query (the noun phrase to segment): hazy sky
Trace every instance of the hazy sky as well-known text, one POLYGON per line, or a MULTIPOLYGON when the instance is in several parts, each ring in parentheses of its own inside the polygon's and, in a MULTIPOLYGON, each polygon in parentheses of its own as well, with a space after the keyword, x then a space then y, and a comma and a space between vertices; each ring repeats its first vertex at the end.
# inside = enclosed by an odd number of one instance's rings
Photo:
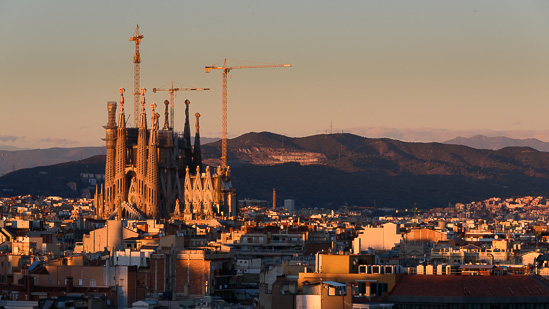
POLYGON ((318 1, 0 1, 0 144, 32 148, 103 145, 107 101, 119 99, 118 88, 126 88, 126 115, 133 111, 133 42, 128 41, 138 23, 144 38, 141 45, 141 85, 148 89, 147 102, 161 104, 169 95, 165 92, 153 94, 152 87, 167 87, 172 80, 180 87, 211 87, 210 92, 178 92, 176 99, 176 129, 182 130, 185 98, 191 99, 191 113, 201 112, 201 136, 221 136, 221 71, 204 74, 204 66, 222 63, 224 58, 232 59, 230 65, 258 63, 291 63, 293 68, 233 70, 228 83, 229 137, 252 131, 270 131, 291 136, 302 136, 326 132, 332 123, 333 131, 360 132, 361 128, 432 128, 464 132, 508 131, 535 132, 549 130, 549 1, 506 0, 468 1, 318 1))

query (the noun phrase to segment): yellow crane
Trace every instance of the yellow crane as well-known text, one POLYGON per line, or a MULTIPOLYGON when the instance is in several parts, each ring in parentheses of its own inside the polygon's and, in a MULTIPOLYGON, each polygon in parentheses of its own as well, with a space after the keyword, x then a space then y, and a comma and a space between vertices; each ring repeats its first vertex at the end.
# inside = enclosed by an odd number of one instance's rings
POLYGON ((144 36, 139 34, 139 27, 137 24, 135 35, 129 38, 129 41, 135 41, 134 66, 134 94, 133 92, 134 98, 134 126, 137 127, 138 125, 139 110, 140 104, 140 63, 141 61, 139 47, 140 43, 144 36))
POLYGON ((209 73, 211 69, 222 70, 222 147, 221 166, 224 171, 227 167, 227 75, 231 70, 236 69, 262 68, 285 67, 291 67, 291 64, 258 65, 248 65, 227 67, 227 59, 225 59, 222 67, 216 66, 205 66, 205 73, 209 73))
POLYGON ((210 88, 174 88, 174 85, 172 80, 171 87, 172 88, 165 89, 153 88, 153 93, 155 93, 158 91, 169 91, 170 95, 170 122, 169 126, 172 130, 173 129, 175 128, 174 123, 174 102, 175 92, 180 91, 199 91, 210 90, 210 88))

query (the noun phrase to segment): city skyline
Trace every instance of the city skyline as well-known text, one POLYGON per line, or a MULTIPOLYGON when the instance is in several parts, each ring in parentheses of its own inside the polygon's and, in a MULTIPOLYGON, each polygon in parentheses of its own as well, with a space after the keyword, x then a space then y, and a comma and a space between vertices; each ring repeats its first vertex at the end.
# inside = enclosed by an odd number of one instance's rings
POLYGON ((506 134, 511 137, 549 137, 546 123, 549 71, 549 4, 542 1, 501 1, 445 3, 426 1, 407 3, 392 1, 350 1, 343 5, 326 1, 259 3, 251 1, 197 3, 99 2, 89 3, 24 1, 0 3, 0 37, 3 47, 0 51, 0 95, 4 117, 0 125, 0 144, 26 148, 103 146, 106 102, 119 99, 118 88, 126 87, 126 103, 133 103, 133 42, 128 41, 138 23, 144 38, 141 44, 141 86, 147 88, 147 102, 160 104, 170 96, 166 93, 153 93, 152 88, 168 88, 172 81, 183 87, 210 87, 211 91, 178 93, 176 97, 176 130, 183 131, 184 99, 191 100, 191 113, 201 112, 201 136, 217 137, 221 135, 221 72, 204 73, 204 66, 221 65, 224 58, 229 58, 232 65, 290 63, 294 67, 287 69, 232 70, 228 83, 228 132, 230 138, 251 131, 268 131, 291 136, 303 136, 333 131, 373 134, 372 127, 389 129, 377 134, 388 136, 390 130, 420 129, 459 132, 506 134))

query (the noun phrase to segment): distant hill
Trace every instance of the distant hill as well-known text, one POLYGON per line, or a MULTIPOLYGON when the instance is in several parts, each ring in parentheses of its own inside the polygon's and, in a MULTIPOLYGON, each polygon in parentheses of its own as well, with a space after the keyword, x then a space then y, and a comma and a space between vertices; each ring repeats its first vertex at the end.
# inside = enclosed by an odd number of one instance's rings
POLYGON ((0 176, 13 171, 26 168, 49 165, 65 162, 81 160, 93 156, 101 154, 105 154, 105 147, 78 147, 76 148, 54 148, 44 149, 22 150, 12 151, 0 150, 0 176))
POLYGON ((61 163, 53 165, 28 168, 9 173, 0 178, 0 196, 5 196, 24 195, 28 194, 49 196, 53 195, 65 197, 75 197, 82 196, 85 190, 90 190, 93 198, 94 186, 81 177, 82 173, 104 174, 105 164, 105 155, 98 155, 83 160, 61 163), (76 191, 72 189, 67 185, 72 182, 76 185, 76 191))
POLYGON ((549 143, 545 142, 539 140, 534 138, 524 139, 514 139, 502 136, 494 137, 489 137, 482 135, 477 135, 469 138, 461 137, 457 137, 453 139, 443 142, 446 144, 452 144, 463 145, 479 149, 489 149, 496 150, 501 149, 507 147, 530 147, 540 151, 549 152, 549 143))
MULTIPOLYGON (((277 196, 281 199, 295 199, 298 205, 321 206, 348 204, 372 206, 405 207, 417 203, 418 207, 427 208, 445 206, 449 203, 477 200, 497 196, 533 195, 549 193, 549 154, 526 147, 509 147, 498 150, 475 149, 467 146, 436 143, 410 143, 387 139, 372 139, 350 134, 327 134, 298 138, 292 138, 267 132, 249 133, 228 141, 229 165, 233 170, 233 183, 238 190, 240 198, 251 197, 271 200, 273 187, 277 189, 277 196)), ((214 166, 219 164, 220 141, 203 146, 204 162, 214 166)))
POLYGON ((7 145, 0 145, 0 151, 13 151, 24 150, 28 150, 25 148, 20 148, 15 146, 7 145))
MULTIPOLYGON (((328 134, 297 138, 293 138, 266 132, 247 134, 228 140, 228 154, 233 186, 237 189, 239 200, 248 197, 272 201, 272 188, 276 188, 279 206, 284 199, 295 199, 297 207, 330 207, 346 204, 353 205, 387 207, 412 207, 416 202, 419 209, 446 206, 450 203, 474 201, 496 196, 505 197, 532 195, 549 195, 549 154, 527 147, 508 147, 498 150, 475 149, 467 146, 436 143, 410 143, 387 139, 372 139, 350 134, 328 134)), ((99 156, 90 161, 73 162, 52 166, 22 170, 0 177, 0 194, 9 195, 34 193, 62 195, 67 194, 67 181, 75 182, 81 173, 104 173, 104 156, 99 156)), ((219 163, 221 141, 202 145, 203 162, 216 167, 219 163)))
MULTIPOLYGON (((218 141, 220 140, 220 138, 204 137, 200 137, 200 143, 202 144, 206 144, 218 141)), ((194 136, 192 139, 192 143, 194 144, 194 136)))
MULTIPOLYGON (((82 160, 89 157, 106 153, 105 146, 95 147, 54 148, 44 149, 19 149, 14 147, 6 146, 0 146, 0 176, 17 170, 39 166, 43 166, 66 162, 82 160), (7 150, 1 150, 3 147, 7 150)), ((220 140, 219 138, 201 137, 201 144, 206 144, 220 140)), ((192 142, 194 143, 194 138, 192 138, 192 142)))

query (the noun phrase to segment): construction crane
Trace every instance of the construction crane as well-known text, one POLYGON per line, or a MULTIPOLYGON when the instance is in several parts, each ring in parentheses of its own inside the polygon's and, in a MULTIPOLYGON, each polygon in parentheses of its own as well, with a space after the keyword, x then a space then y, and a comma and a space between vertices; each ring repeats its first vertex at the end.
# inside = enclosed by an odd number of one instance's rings
POLYGON ((135 41, 134 65, 134 94, 133 92, 134 98, 134 126, 137 127, 138 125, 139 110, 140 102, 140 65, 141 61, 139 47, 140 43, 144 36, 139 34, 139 27, 137 24, 135 35, 129 38, 129 41, 135 41))
POLYGON ((170 95, 170 121, 169 128, 171 129, 175 128, 174 123, 174 102, 175 92, 180 91, 199 91, 210 90, 210 88, 174 88, 173 82, 172 80, 171 87, 172 88, 166 89, 153 88, 153 93, 155 93, 158 91, 169 91, 170 95))
POLYGON ((236 69, 262 68, 283 67, 291 67, 291 64, 258 65, 248 65, 228 67, 227 64, 227 59, 225 59, 222 67, 214 66, 205 66, 205 73, 209 73, 211 70, 215 69, 222 70, 222 147, 221 166, 223 170, 227 170, 227 75, 231 70, 236 69))

